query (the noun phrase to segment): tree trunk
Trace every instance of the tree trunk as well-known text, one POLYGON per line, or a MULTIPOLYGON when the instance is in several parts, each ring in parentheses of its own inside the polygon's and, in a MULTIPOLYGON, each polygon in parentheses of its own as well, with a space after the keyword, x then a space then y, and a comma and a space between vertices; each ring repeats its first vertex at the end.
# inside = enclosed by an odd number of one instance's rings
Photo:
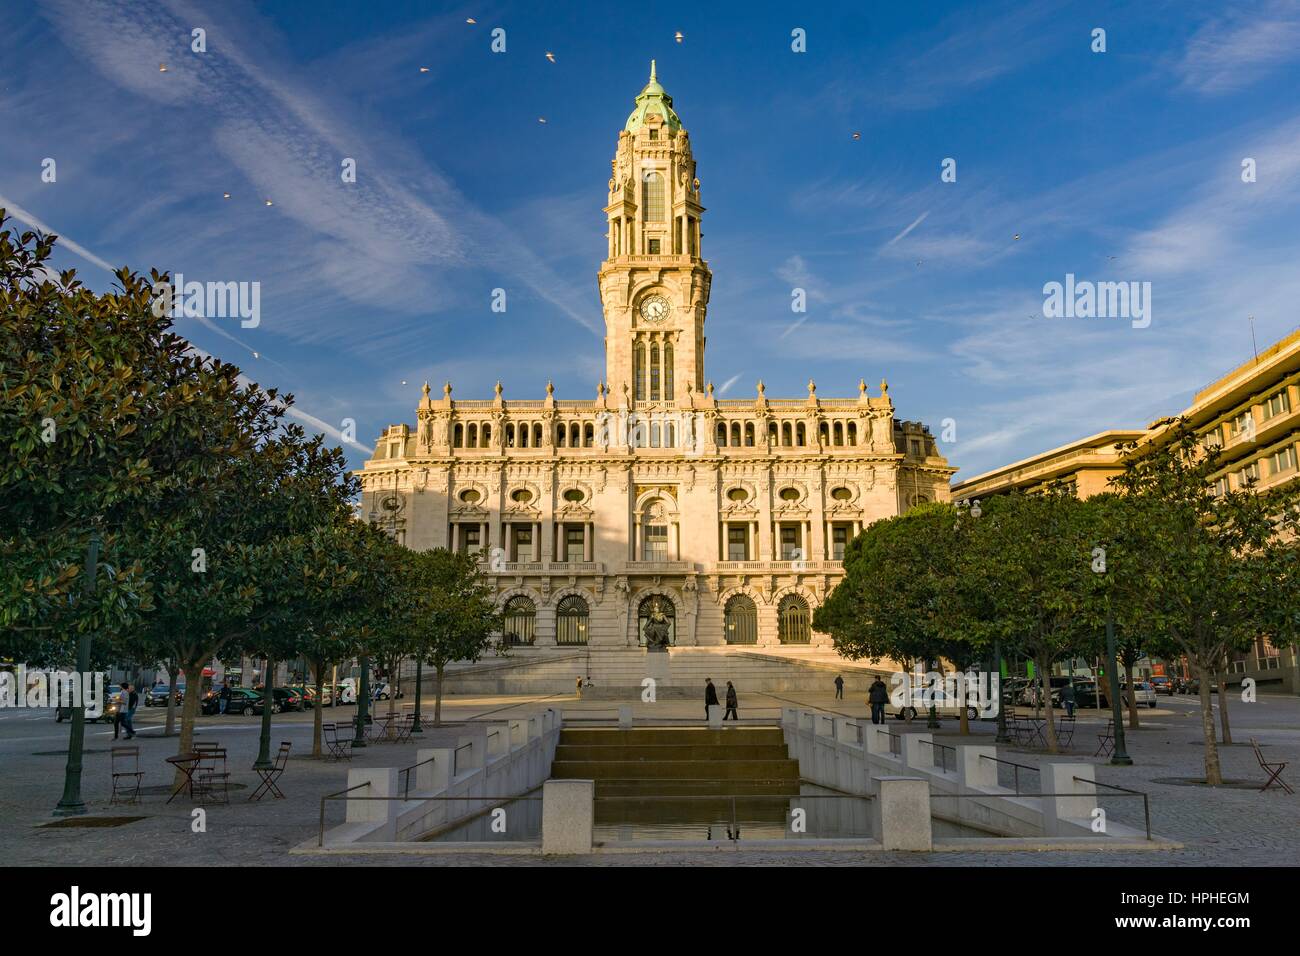
POLYGON ((1221 770, 1215 735, 1214 723, 1210 697, 1210 679, 1213 675, 1211 670, 1197 664, 1198 688, 1201 706, 1204 741, 1204 757, 1206 784, 1216 786, 1223 784, 1221 770))
POLYGON ((175 734, 175 693, 177 676, 180 669, 174 660, 167 664, 168 682, 168 695, 166 707, 166 718, 164 736, 171 736, 175 734))
POLYGON ((388 704, 388 712, 391 719, 396 710, 396 702, 399 685, 397 679, 401 664, 400 656, 396 661, 396 666, 389 670, 387 685, 387 690, 389 695, 388 704))
POLYGON ((318 660, 312 660, 310 664, 312 671, 316 696, 316 702, 314 706, 312 756, 318 758, 322 756, 322 747, 321 743, 323 715, 323 677, 324 663, 318 660))
POLYGON ((441 725, 441 707, 443 692, 443 675, 445 664, 441 663, 435 664, 436 674, 435 706, 434 717, 434 726, 437 727, 441 725))
POLYGON ((1052 705, 1050 689, 1050 661, 1044 654, 1035 661, 1039 673, 1046 728, 1046 738, 1049 753, 1054 754, 1059 752, 1058 743, 1054 721, 1054 713, 1052 705))
POLYGON ((1227 696, 1226 671, 1220 673, 1218 678, 1220 723, 1223 744, 1228 745, 1232 744, 1229 719, 1229 709, 1227 703, 1227 696))
MULTIPOLYGON (((196 718, 199 711, 200 697, 199 693, 190 693, 187 685, 187 692, 184 697, 181 710, 181 732, 176 755, 192 753, 196 718)), ((186 673, 202 673, 202 660, 186 662, 183 666, 186 673)), ((185 779, 183 773, 177 768, 173 780, 173 788, 179 787, 185 779)), ((174 693, 169 698, 169 722, 174 714, 174 693)), ((174 691, 177 668, 173 667, 171 674, 173 681, 170 689, 174 691)))
POLYGON ((266 767, 271 764, 270 747, 272 712, 275 702, 273 691, 276 664, 275 660, 268 657, 266 661, 263 684, 264 691, 263 708, 259 744, 259 755, 253 767, 266 767))
POLYGON ((1124 664, 1128 695, 1129 725, 1130 729, 1139 729, 1139 720, 1137 703, 1136 698, 1136 689, 1134 681, 1133 666, 1132 662, 1124 664))

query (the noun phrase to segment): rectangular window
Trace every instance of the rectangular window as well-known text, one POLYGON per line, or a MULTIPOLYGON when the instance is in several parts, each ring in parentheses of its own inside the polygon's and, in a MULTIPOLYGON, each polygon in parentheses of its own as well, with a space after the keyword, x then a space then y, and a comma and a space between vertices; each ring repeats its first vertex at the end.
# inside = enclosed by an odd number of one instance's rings
POLYGON ((1242 434, 1251 428, 1251 412, 1247 410, 1238 415, 1231 423, 1231 433, 1234 437, 1242 434))
POLYGON ((1265 418, 1271 418, 1284 413, 1290 411, 1290 404, 1289 397, 1285 389, 1269 398, 1265 404, 1265 418))
POLYGON ((481 528, 477 525, 460 525, 460 551, 464 554, 469 554, 478 551, 481 546, 481 528))
POLYGON ((656 255, 660 254, 660 239, 648 239, 648 253, 652 255, 656 255))
POLYGON ((577 525, 569 524, 564 526, 565 561, 575 562, 584 561, 585 536, 583 525, 577 525))
POLYGON ((658 129, 652 128, 648 130, 649 138, 652 141, 658 140, 658 129))
POLYGON ((728 528, 728 561, 749 561, 748 538, 748 528, 744 525, 730 524, 728 528))
POLYGON ((1229 490, 1229 484, 1227 476, 1216 479, 1212 486, 1212 494, 1216 497, 1221 497, 1227 494, 1229 490))
POLYGON ((533 541, 531 525, 514 525, 513 530, 513 552, 512 561, 533 561, 533 541))
POLYGON ((668 526, 647 525, 642 527, 643 539, 643 554, 642 559, 645 561, 664 562, 668 560, 668 526))
POLYGON ((1242 468, 1238 473, 1238 488, 1245 488, 1248 481, 1252 480, 1258 482, 1260 475, 1260 470, 1259 461, 1257 460, 1242 468))
POLYGON ((1277 475, 1295 469, 1297 464, 1296 446, 1288 446, 1277 453, 1270 458, 1269 475, 1277 475))
POLYGON ((832 560, 843 560, 844 554, 849 538, 849 533, 850 529, 848 525, 840 524, 832 525, 832 560))
POLYGON ((797 560, 803 557, 800 545, 799 526, 784 523, 780 528, 780 537, 781 559, 787 561, 797 560))

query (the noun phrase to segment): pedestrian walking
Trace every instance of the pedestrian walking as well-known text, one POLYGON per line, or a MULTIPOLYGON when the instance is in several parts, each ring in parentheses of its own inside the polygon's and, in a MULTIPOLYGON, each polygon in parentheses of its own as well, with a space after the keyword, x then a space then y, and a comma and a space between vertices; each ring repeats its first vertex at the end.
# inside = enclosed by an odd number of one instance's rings
POLYGON ((219 694, 219 713, 223 715, 226 713, 229 702, 232 696, 231 690, 227 682, 223 681, 219 694))
POLYGON ((581 675, 576 678, 576 687, 575 692, 580 698, 583 684, 583 679, 581 675))
POLYGON ((1068 717, 1074 717, 1076 704, 1076 700, 1074 688, 1072 683, 1067 683, 1062 689, 1060 693, 1061 700, 1066 710, 1068 717))
POLYGON ((737 705, 738 705, 736 692, 732 682, 728 681, 725 697, 726 709, 723 719, 724 721, 730 718, 738 721, 737 705))
POLYGON ((878 674, 869 689, 868 699, 871 709, 872 724, 885 724, 885 705, 889 698, 888 690, 878 674))
MULTIPOLYGON (((126 740, 135 737, 133 722, 134 712, 139 700, 138 693, 133 689, 131 684, 127 682, 122 685, 119 710, 120 724, 120 729, 125 731, 126 740)), ((119 728, 115 726, 115 740, 119 728)))
POLYGON ((129 698, 129 685, 124 683, 121 687, 117 696, 118 708, 114 716, 114 740, 118 739, 128 706, 129 698))
POLYGON ((843 694, 844 682, 841 674, 836 676, 834 683, 836 691, 835 695, 836 699, 843 699, 843 694))
POLYGON ((710 678, 706 678, 705 700, 706 708, 706 720, 708 719, 710 706, 715 706, 719 704, 719 698, 715 687, 710 678))

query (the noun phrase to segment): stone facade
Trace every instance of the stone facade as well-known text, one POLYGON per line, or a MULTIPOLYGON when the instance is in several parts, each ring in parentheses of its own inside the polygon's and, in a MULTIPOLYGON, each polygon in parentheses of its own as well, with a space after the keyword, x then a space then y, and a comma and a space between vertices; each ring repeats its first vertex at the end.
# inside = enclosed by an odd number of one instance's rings
POLYGON ((597 275, 606 324, 606 376, 590 401, 559 400, 549 385, 544 400, 506 401, 500 382, 490 400, 454 400, 450 383, 434 398, 426 382, 414 425, 389 425, 362 471, 362 515, 413 549, 444 547, 480 553, 507 612, 507 639, 538 649, 573 646, 637 647, 647 620, 659 613, 669 619, 674 647, 829 644, 810 629, 810 615, 840 578, 842 548, 863 526, 925 500, 947 500, 951 469, 924 425, 897 419, 886 382, 875 396, 860 382, 856 398, 821 398, 810 380, 806 398, 768 398, 760 381, 753 399, 719 399, 705 376, 705 322, 712 274, 700 248, 701 190, 688 135, 653 72, 618 140, 607 196, 608 254, 597 275))

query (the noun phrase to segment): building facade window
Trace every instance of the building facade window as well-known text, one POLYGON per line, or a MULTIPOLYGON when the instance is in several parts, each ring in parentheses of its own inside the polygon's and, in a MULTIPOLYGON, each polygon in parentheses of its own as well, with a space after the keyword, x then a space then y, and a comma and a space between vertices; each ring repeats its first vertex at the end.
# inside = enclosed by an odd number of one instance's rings
POLYGON ((1265 418, 1271 418, 1284 413, 1290 411, 1290 404, 1289 397, 1285 389, 1268 398, 1265 404, 1265 418))
POLYGON ((516 596, 506 602, 503 617, 503 635, 506 645, 532 645, 535 639, 536 619, 536 606, 532 600, 524 596, 516 596))
POLYGON ((726 603, 724 631, 726 644, 757 644, 757 609, 752 599, 745 595, 735 595, 726 603))
POLYGON ((850 525, 837 523, 832 526, 831 551, 831 559, 842 561, 850 537, 851 529, 850 525))
POLYGON ((563 560, 567 562, 578 562, 584 560, 585 538, 585 527, 580 524, 565 524, 564 529, 564 555, 563 560))
POLYGON ((668 560, 668 527, 664 525, 643 525, 643 550, 642 561, 664 562, 668 560))
POLYGON ((1269 472, 1270 476, 1284 473, 1296 469, 1297 463, 1296 446, 1288 446, 1269 458, 1269 472))
POLYGON ((749 540, 748 527, 743 524, 729 524, 727 530, 727 561, 749 561, 749 540))
POLYGON ((481 527, 476 524, 461 524, 459 528, 460 553, 469 554, 479 551, 481 547, 481 527))
POLYGON ((646 397, 645 348, 643 343, 637 342, 634 347, 633 357, 634 373, 634 399, 638 401, 644 401, 646 397))
POLYGON ((533 560, 533 530, 531 525, 512 525, 511 544, 511 560, 516 562, 533 560))
POLYGON ((589 621, 589 609, 585 600, 577 595, 570 595, 560 601, 557 608, 556 644, 564 646, 583 645, 588 643, 589 621))
POLYGON ((645 211, 645 222, 665 222, 665 202, 664 181, 662 175, 656 172, 648 172, 645 177, 643 183, 643 195, 645 211))
POLYGON ((802 559, 800 528, 797 524, 782 523, 779 527, 780 553, 780 560, 787 561, 802 559))
POLYGON ((809 644, 811 640, 810 618, 809 607, 804 599, 796 595, 787 595, 781 602, 778 609, 779 641, 784 644, 809 644))

